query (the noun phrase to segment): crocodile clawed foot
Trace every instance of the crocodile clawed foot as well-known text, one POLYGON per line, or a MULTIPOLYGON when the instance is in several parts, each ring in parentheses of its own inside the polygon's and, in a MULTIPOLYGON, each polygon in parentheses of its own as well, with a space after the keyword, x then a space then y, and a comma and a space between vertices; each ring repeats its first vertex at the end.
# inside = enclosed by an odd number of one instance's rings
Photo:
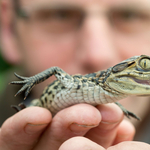
POLYGON ((24 77, 19 75, 15 73, 14 73, 16 77, 22 80, 23 81, 13 81, 9 83, 11 84, 20 85, 24 85, 22 87, 15 95, 16 97, 19 93, 20 94, 24 91, 25 91, 25 95, 24 99, 26 99, 26 98, 34 86, 35 84, 35 79, 34 81, 33 77, 24 77))
POLYGON ((17 105, 11 105, 11 108, 15 109, 16 112, 18 112, 26 108, 25 104, 24 103, 20 103, 17 107, 17 105))
POLYGON ((121 109, 126 117, 130 119, 130 117, 132 117, 138 120, 140 120, 140 118, 138 117, 133 113, 125 109, 120 103, 116 102, 114 103, 117 104, 121 109))
POLYGON ((138 120, 140 120, 140 118, 138 117, 133 113, 127 110, 125 110, 123 111, 126 117, 130 119, 130 117, 132 117, 138 120))

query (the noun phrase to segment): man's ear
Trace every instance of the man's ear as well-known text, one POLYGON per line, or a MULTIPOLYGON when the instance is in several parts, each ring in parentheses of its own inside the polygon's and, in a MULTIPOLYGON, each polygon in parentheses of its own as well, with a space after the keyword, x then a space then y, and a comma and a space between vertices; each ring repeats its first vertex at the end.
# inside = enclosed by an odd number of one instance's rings
POLYGON ((0 41, 1 39, 1 47, 2 55, 7 62, 13 64, 19 64, 21 59, 21 55, 17 46, 16 38, 14 34, 13 28, 14 12, 12 2, 12 0, 1 0, 1 5, 0 3, 1 9, 0 7, 1 13, 0 12, 1 20, 1 30, 0 32, 1 36, 0 41))

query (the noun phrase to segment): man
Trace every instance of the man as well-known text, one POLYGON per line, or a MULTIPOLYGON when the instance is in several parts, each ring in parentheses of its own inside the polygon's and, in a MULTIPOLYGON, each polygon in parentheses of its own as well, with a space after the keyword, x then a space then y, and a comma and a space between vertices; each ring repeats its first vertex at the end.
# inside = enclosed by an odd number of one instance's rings
MULTIPOLYGON (((83 74, 105 69, 125 59, 135 55, 150 54, 150 22, 149 1, 137 0, 77 0, 26 0, 3 0, 1 3, 1 19, 2 25, 1 27, 2 53, 5 59, 11 63, 20 65, 27 76, 31 76, 44 70, 52 66, 58 66, 70 74, 74 74, 78 73, 83 74)), ((50 149, 54 150, 81 149, 101 149, 108 148, 109 150, 134 149, 144 149, 145 150, 150 149, 150 145, 141 142, 122 142, 132 140, 135 132, 133 126, 127 121, 123 119, 123 115, 120 109, 114 104, 101 105, 96 108, 85 104, 80 104, 65 109, 61 111, 52 119, 50 112, 46 109, 35 107, 25 109, 6 120, 3 124, 0 131, 0 149, 7 150, 27 150, 32 149, 36 150, 41 149, 46 150, 50 149)), ((146 98, 129 98, 124 101, 131 105, 131 100, 138 103, 142 107, 140 112, 143 117, 147 114, 143 109, 147 110, 149 102, 146 98), (144 104, 142 100, 145 99, 144 104)), ((30 96, 31 99, 40 96, 43 89, 52 79, 47 82, 33 88, 33 92, 30 96)), ((8 99, 7 98, 13 90, 12 86, 10 92, 4 92, 1 106, 5 109, 4 105, 8 103, 15 104, 12 101, 13 97, 8 99)), ((2 114, 7 113, 6 109, 2 114)), ((23 101, 20 97, 19 101, 23 101)))

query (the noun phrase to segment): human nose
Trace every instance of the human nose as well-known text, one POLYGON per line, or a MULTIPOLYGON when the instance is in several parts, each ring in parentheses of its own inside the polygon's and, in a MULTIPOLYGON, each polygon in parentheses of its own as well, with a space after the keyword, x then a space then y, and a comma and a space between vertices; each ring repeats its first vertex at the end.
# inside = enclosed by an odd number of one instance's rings
POLYGON ((111 34, 111 28, 107 19, 105 18, 107 17, 101 16, 99 19, 97 16, 93 17, 95 16, 90 17, 90 16, 86 18, 80 31, 80 48, 79 46, 80 52, 79 50, 80 56, 80 60, 84 66, 87 66, 93 69, 94 70, 98 70, 105 69, 116 63, 118 59, 117 54, 115 47, 113 43, 113 38, 111 34))

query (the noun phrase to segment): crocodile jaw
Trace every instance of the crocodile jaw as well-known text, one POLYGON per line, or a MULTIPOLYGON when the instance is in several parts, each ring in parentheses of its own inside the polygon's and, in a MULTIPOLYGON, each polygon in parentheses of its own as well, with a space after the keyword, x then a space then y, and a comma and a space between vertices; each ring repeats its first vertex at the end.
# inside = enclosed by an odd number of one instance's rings
POLYGON ((107 85, 113 89, 124 94, 133 95, 150 95, 150 80, 145 80, 139 79, 132 77, 123 76, 121 77, 117 77, 111 78, 106 81, 107 85))

